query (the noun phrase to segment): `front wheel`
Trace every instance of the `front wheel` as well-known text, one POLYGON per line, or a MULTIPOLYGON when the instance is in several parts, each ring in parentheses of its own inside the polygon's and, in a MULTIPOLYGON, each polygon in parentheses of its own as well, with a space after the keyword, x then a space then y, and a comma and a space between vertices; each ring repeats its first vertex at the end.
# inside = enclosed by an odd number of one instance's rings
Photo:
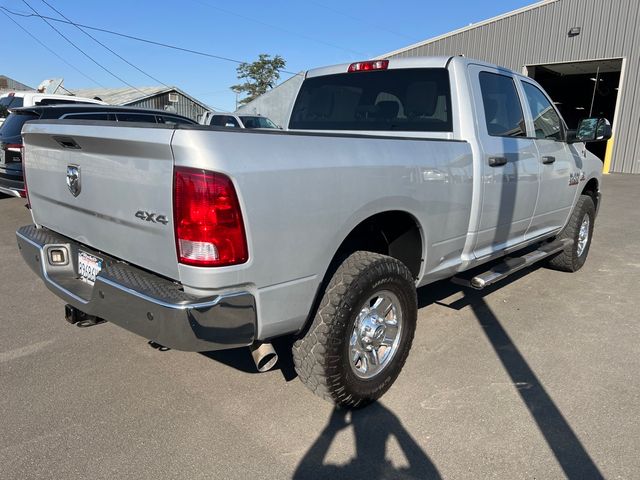
POLYGON ((574 272, 580 269, 584 264, 588 255, 591 243, 595 218, 595 206, 592 198, 587 195, 581 195, 578 199, 568 223, 561 233, 558 235, 558 239, 569 239, 574 240, 562 252, 548 261, 548 266, 554 269, 569 272, 574 272))
POLYGON ((405 265, 394 258, 370 252, 359 251, 349 256, 339 267, 329 282, 311 326, 306 334, 293 345, 293 355, 296 371, 305 385, 318 395, 339 405, 349 407, 362 407, 382 396, 391 386, 399 374, 406 360, 413 339, 417 316, 416 288, 411 274, 405 265))

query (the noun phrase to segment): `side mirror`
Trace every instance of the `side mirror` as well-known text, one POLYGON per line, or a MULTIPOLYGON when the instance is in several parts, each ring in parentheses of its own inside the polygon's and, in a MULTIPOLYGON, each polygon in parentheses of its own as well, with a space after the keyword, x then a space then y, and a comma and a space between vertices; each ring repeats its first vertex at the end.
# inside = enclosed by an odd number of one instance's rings
POLYGON ((604 118, 597 118, 587 118, 580 121, 573 141, 578 142, 601 142, 610 139, 612 135, 612 130, 610 122, 604 118))

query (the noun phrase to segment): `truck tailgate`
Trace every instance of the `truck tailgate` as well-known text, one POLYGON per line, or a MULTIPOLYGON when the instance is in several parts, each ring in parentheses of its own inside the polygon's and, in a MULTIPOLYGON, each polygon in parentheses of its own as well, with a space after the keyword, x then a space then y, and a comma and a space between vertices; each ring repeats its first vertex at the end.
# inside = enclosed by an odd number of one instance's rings
POLYGON ((172 212, 173 160, 171 146, 173 129, 163 126, 148 125, 126 126, 122 123, 60 121, 49 123, 40 121, 26 124, 23 131, 25 150, 25 172, 34 221, 38 224, 115 257, 174 279, 178 279, 178 265, 176 256, 172 212), (77 174, 77 185, 73 180, 77 174))

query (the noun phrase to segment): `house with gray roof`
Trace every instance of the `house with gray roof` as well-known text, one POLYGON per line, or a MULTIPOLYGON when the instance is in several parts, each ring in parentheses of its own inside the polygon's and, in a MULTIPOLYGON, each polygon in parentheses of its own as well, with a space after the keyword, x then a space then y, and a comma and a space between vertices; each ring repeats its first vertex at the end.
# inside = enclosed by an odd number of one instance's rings
POLYGON ((91 98, 97 98, 109 104, 171 111, 192 119, 196 121, 204 112, 214 110, 204 103, 194 98, 175 86, 153 86, 149 87, 137 87, 76 89, 71 91, 74 95, 91 98))

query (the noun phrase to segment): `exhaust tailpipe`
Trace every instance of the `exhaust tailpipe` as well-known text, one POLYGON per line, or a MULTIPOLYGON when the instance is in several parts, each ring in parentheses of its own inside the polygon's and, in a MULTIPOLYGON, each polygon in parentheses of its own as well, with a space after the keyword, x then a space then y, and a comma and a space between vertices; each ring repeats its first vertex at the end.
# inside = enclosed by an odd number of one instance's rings
POLYGON ((271 369, 278 361, 278 356, 271 343, 255 343, 250 346, 251 354, 257 369, 260 372, 265 372, 271 369))

